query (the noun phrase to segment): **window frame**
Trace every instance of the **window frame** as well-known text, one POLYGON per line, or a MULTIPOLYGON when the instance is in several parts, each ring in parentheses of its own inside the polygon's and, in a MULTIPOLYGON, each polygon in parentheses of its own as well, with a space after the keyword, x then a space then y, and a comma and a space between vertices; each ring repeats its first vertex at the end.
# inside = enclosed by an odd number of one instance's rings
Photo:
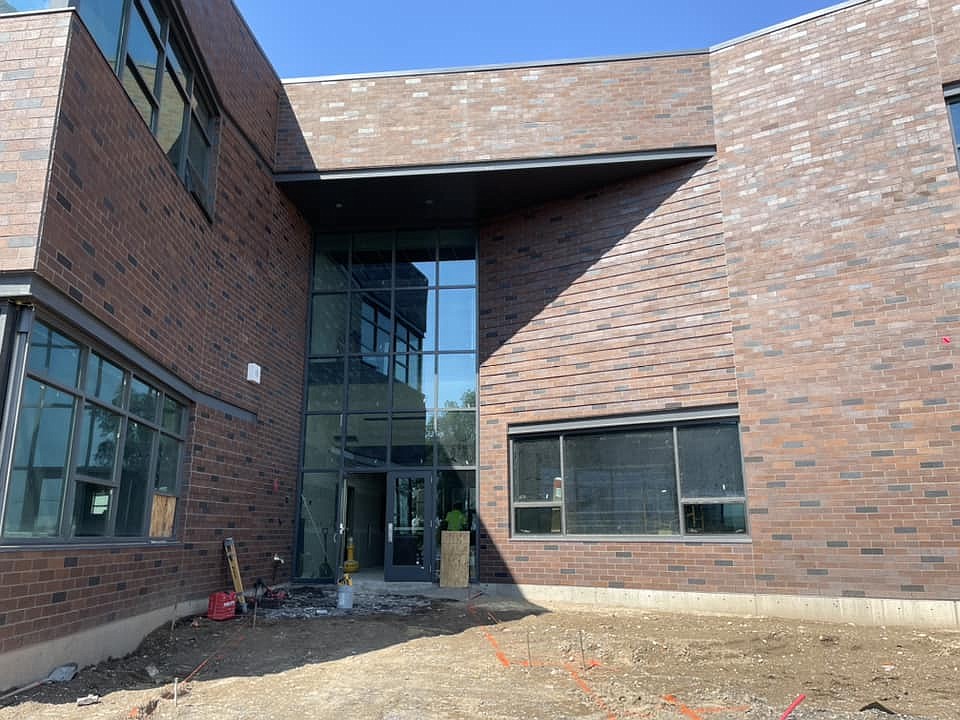
POLYGON ((739 415, 736 408, 727 406, 692 412, 686 411, 627 417, 527 425, 508 426, 508 473, 509 527, 511 540, 543 542, 662 542, 721 543, 751 543, 747 486, 740 435, 739 415), (606 432, 613 434, 633 430, 656 430, 670 427, 672 434, 673 470, 676 493, 676 507, 679 532, 672 534, 567 534, 567 460, 564 443, 567 436, 594 435, 606 432), (684 495, 681 479, 678 436, 681 428, 719 424, 736 425, 742 486, 741 494, 721 497, 684 495), (556 438, 558 442, 561 480, 559 500, 555 495, 549 500, 515 500, 515 444, 517 440, 547 439, 556 438), (744 532, 720 533, 693 532, 687 529, 686 507, 694 505, 740 504, 743 508, 744 532), (516 509, 553 508, 560 507, 560 533, 521 533, 517 531, 516 509))
POLYGON ((152 544, 176 541, 175 517, 169 536, 151 536, 152 513, 156 496, 173 496, 178 502, 182 494, 191 403, 96 342, 44 315, 32 319, 23 358, 23 367, 12 381, 17 389, 9 395, 16 398, 16 408, 11 408, 12 422, 4 437, 10 448, 0 481, 0 546, 18 546, 152 544), (22 417, 24 389, 30 381, 71 397, 75 409, 70 428, 64 472, 64 487, 61 493, 56 535, 40 536, 13 533, 5 535, 6 515, 10 505, 8 499, 15 467, 16 442, 22 417), (117 520, 123 477, 125 447, 131 420, 151 432, 149 460, 146 473, 140 533, 117 535, 117 520), (83 473, 80 467, 84 417, 88 408, 98 408, 117 415, 119 421, 113 465, 108 479, 83 473), (28 360, 38 326, 42 326, 73 342, 79 348, 78 371, 75 386, 70 386, 38 370, 30 369, 28 360), (109 487, 110 498, 105 533, 97 535, 77 534, 74 520, 82 485, 109 487), (121 400, 119 406, 104 398, 86 385, 93 355, 122 371, 121 400), (171 489, 157 489, 157 475, 161 442, 164 437, 173 438, 179 449, 174 485, 171 489), (130 407, 133 381, 141 381, 157 393, 157 406, 152 419, 145 418, 130 407), (177 433, 165 426, 165 404, 168 399, 175 401, 179 413, 177 433))
MULTIPOLYGON (((177 175, 211 220, 215 197, 214 188, 215 158, 221 112, 190 43, 189 38, 167 0, 124 0, 119 21, 119 41, 115 59, 104 56, 129 98, 124 82, 129 76, 145 96, 151 107, 151 118, 145 121, 151 133, 173 166, 177 175), (153 87, 149 85, 128 51, 131 23, 135 15, 142 19, 147 34, 157 47, 158 52, 153 87), (175 92, 183 102, 178 154, 175 161, 162 145, 159 135, 165 92, 175 92), (190 158, 190 148, 197 128, 205 150, 204 167, 197 167, 190 158), (160 24, 159 31, 152 21, 155 16, 160 24), (172 56, 181 69, 177 74, 172 56), (207 114, 207 122, 202 122, 201 113, 207 114)), ((71 0, 79 17, 84 18, 84 5, 98 0, 71 0)))

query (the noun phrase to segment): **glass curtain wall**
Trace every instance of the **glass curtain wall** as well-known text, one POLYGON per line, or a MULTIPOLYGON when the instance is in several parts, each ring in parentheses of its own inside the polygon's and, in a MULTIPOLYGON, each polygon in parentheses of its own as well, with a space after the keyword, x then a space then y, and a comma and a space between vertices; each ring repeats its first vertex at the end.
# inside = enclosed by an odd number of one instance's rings
POLYGON ((456 503, 474 526, 475 507, 477 340, 476 235, 474 229, 432 230, 319 235, 316 239, 306 395, 300 535, 300 576, 315 577, 317 568, 336 567, 336 484, 342 473, 419 469, 430 470, 437 481, 439 526, 456 503))

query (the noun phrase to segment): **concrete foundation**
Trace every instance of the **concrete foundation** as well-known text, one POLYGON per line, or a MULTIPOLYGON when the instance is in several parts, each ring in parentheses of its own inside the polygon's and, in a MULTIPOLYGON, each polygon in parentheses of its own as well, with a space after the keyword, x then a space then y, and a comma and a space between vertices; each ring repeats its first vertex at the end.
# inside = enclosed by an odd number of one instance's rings
POLYGON ((648 590, 500 584, 484 584, 478 587, 488 596, 518 599, 546 607, 557 603, 586 605, 597 607, 618 607, 664 611, 776 617, 807 621, 838 622, 877 626, 887 625, 955 629, 960 629, 960 601, 933 601, 898 599, 817 597, 811 596, 674 592, 648 590))
POLYGON ((207 599, 197 599, 182 602, 132 617, 106 624, 61 638, 36 644, 0 655, 0 689, 18 687, 47 676, 53 668, 69 662, 77 663, 81 669, 111 657, 121 657, 135 650, 146 635, 175 617, 206 613, 207 599))

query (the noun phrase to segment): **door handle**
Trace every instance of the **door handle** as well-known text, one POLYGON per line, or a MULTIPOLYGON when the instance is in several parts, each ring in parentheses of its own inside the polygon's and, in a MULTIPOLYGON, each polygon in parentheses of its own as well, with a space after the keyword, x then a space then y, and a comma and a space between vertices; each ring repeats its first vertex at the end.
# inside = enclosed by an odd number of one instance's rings
POLYGON ((387 528, 387 539, 388 543, 393 543, 393 536, 394 524, 391 522, 389 522, 387 528))

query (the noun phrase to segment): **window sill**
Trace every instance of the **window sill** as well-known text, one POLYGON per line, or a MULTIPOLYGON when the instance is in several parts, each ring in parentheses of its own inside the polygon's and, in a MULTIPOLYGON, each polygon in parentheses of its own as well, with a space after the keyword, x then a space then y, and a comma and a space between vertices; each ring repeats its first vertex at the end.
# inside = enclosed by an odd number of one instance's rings
POLYGON ((154 547, 165 548, 173 548, 182 546, 182 542, 174 539, 162 540, 134 539, 127 541, 111 538, 98 541, 76 541, 68 542, 61 540, 46 542, 34 540, 14 543, 7 539, 0 539, 0 553, 28 551, 64 551, 102 549, 116 550, 154 547))
POLYGON ((752 538, 744 534, 716 535, 655 535, 633 536, 618 535, 600 536, 567 536, 511 534, 510 541, 546 543, 585 543, 589 544, 606 543, 674 543, 693 545, 710 544, 752 544, 752 538))

